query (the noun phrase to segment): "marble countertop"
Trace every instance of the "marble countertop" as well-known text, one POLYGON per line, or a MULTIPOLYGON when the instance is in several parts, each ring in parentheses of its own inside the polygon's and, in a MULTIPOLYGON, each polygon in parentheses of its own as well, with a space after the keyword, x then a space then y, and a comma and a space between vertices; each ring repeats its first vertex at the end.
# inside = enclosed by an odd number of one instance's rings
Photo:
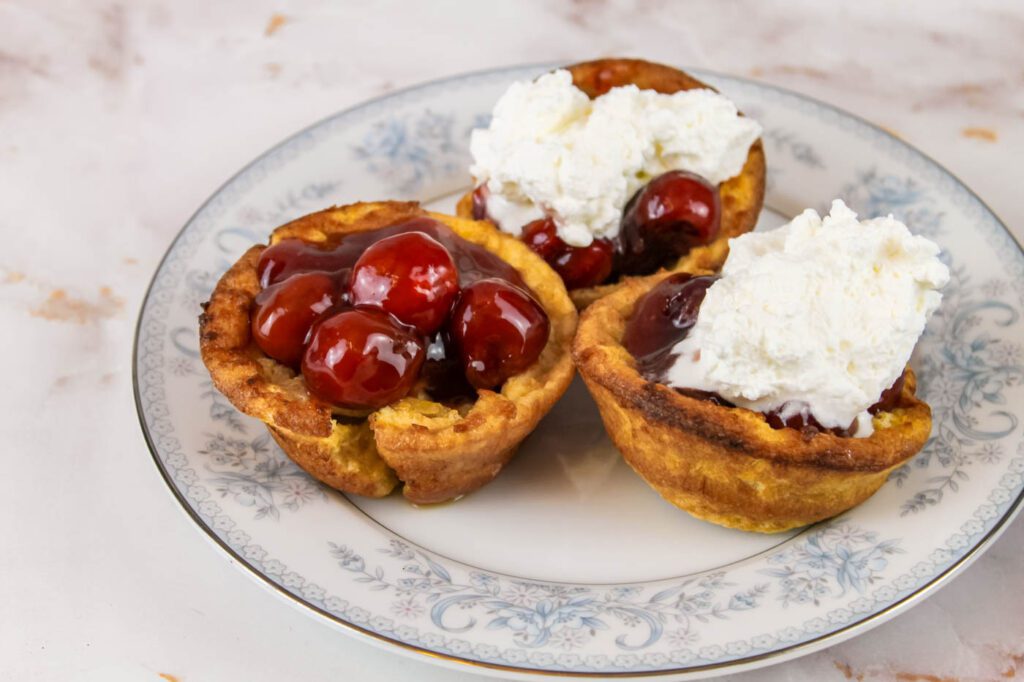
MULTIPOLYGON (((1020 239, 1024 234, 1024 210, 1015 150, 1024 150, 1024 6, 1014 0, 966 3, 662 2, 391 2, 136 0, 132 2, 0 0, 0 330, 0 363, 9 388, 0 397, 7 472, 0 480, 0 679, 203 680, 362 679, 472 680, 478 677, 403 658, 349 638, 269 596, 208 545, 182 515, 153 466, 136 422, 130 375, 132 328, 148 280, 170 240, 199 204, 240 166, 283 137, 319 118, 385 92, 445 75, 515 63, 625 54, 755 78, 815 96, 883 125, 947 166, 994 208, 1020 239)), ((1024 678, 1024 523, 1018 520, 982 558, 938 594, 896 619, 856 639, 792 662, 727 678, 737 680, 840 680, 961 681, 1024 678)))

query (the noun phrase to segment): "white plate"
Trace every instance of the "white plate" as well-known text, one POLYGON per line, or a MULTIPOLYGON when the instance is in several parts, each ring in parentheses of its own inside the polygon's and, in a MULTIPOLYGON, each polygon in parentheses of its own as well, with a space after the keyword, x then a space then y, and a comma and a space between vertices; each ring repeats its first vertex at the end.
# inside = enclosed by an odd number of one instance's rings
POLYGON ((965 186, 918 151, 870 124, 822 103, 757 83, 697 71, 764 124, 769 171, 767 207, 761 223, 778 224, 807 206, 823 210, 838 195, 867 216, 891 212, 940 244, 955 276, 913 360, 924 396, 934 410, 934 435, 927 448, 866 503, 834 520, 790 534, 768 536, 731 531, 696 520, 664 502, 624 465, 604 433, 593 403, 578 380, 496 482, 454 504, 416 509, 398 495, 380 500, 351 498, 320 487, 283 456, 260 424, 237 413, 212 387, 197 354, 197 316, 219 274, 249 246, 282 222, 333 203, 407 197, 450 208, 467 183, 468 137, 511 81, 534 76, 546 67, 526 66, 455 77, 389 95, 319 122, 264 154, 218 190, 179 233, 154 278, 139 319, 135 361, 137 402, 145 436, 161 473, 191 518, 247 571, 319 617, 398 651, 427 653, 435 663, 473 665, 497 675, 532 677, 538 674, 694 677, 769 664, 830 645, 880 623, 919 599, 979 555, 1021 506, 1024 452, 1021 448, 1024 256, 1002 224, 965 186))

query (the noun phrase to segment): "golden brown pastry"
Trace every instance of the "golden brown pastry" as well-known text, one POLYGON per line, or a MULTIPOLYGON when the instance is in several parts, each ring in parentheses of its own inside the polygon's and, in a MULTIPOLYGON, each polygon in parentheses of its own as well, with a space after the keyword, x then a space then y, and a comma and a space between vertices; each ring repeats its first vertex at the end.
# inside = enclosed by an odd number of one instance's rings
MULTIPOLYGON (((442 390, 429 384, 432 338, 441 338, 436 321, 400 312, 401 330, 388 339, 390 358, 402 356, 399 365, 413 372, 411 391, 398 385, 392 367, 379 363, 378 374, 341 394, 344 405, 321 397, 338 387, 330 382, 314 384, 320 396, 311 391, 310 378, 319 382, 327 351, 321 352, 319 369, 309 360, 313 345, 352 332, 354 322, 330 325, 331 313, 324 313, 310 329, 300 350, 302 373, 293 350, 265 346, 287 362, 272 359, 253 338, 271 324, 256 299, 274 285, 280 263, 262 256, 268 246, 254 245, 220 279, 200 319, 201 354, 216 387, 242 412, 263 421, 282 449, 313 477, 339 490, 373 497, 385 496, 400 484, 407 499, 419 503, 441 502, 471 492, 493 479, 527 436, 568 387, 574 371, 568 351, 577 321, 576 311, 559 277, 522 243, 479 222, 426 212, 414 203, 378 202, 336 207, 302 217, 273 231, 269 245, 306 249, 302 258, 332 258, 329 248, 342 249, 358 234, 364 243, 350 242, 361 255, 384 242, 365 237, 412 221, 449 246, 457 243, 462 293, 445 292, 446 315, 453 316, 472 291, 514 286, 528 306, 539 306, 548 321, 535 361, 510 376, 474 377, 476 386, 501 381, 484 389, 470 386, 456 397, 438 397, 442 390), (483 269, 476 273, 462 270, 465 258, 483 269), (387 399, 399 389, 408 391, 396 400, 387 399)), ((353 272, 371 272, 361 280, 344 270, 331 276, 351 278, 346 300, 329 301, 343 311, 352 303, 358 281, 373 295, 374 272, 364 268, 359 260, 353 272)), ((381 311, 355 312, 371 331, 396 324, 386 300, 381 311)), ((369 371, 356 350, 349 353, 350 369, 356 373, 369 371)), ((331 286, 323 272, 307 275, 307 287, 331 286)), ((453 351, 446 339, 443 346, 447 353, 473 353, 470 339, 453 351)), ((400 244, 397 253, 406 253, 408 245, 400 244)), ((283 281, 291 282, 304 275, 296 274, 283 281)))
POLYGON ((640 375, 635 357, 622 345, 625 332, 638 300, 666 277, 659 275, 622 283, 615 292, 591 305, 582 315, 573 348, 573 358, 600 411, 608 433, 628 464, 668 501, 699 518, 729 527, 761 532, 778 532, 831 517, 864 501, 884 483, 889 473, 919 451, 928 439, 931 428, 930 408, 915 396, 916 382, 912 370, 906 368, 901 390, 873 419, 874 433, 866 438, 844 437, 816 429, 773 428, 764 414, 743 408, 722 405, 696 393, 688 395, 640 375))

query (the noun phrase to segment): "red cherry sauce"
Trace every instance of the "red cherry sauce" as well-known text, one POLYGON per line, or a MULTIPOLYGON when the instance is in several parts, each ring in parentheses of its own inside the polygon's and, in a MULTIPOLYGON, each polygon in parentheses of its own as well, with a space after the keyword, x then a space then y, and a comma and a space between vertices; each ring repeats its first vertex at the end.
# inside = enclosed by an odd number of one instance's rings
POLYGON ((791 428, 800 431, 805 437, 810 438, 820 432, 825 432, 841 437, 852 437, 856 431, 856 420, 846 427, 825 427, 806 409, 783 419, 780 408, 764 414, 766 421, 774 429, 791 428))
POLYGON ((451 331, 445 328, 428 338, 425 353, 425 361, 421 373, 431 397, 442 402, 457 402, 462 399, 475 395, 475 390, 467 379, 464 365, 452 338, 451 331))
POLYGON ((464 284, 490 277, 506 279, 521 287, 526 287, 517 270, 486 249, 459 237, 451 229, 435 220, 423 216, 400 224, 363 232, 351 233, 324 245, 313 244, 296 239, 285 239, 265 249, 259 261, 258 270, 261 286, 268 286, 299 272, 319 271, 335 272, 352 268, 363 252, 379 240, 403 233, 420 231, 438 241, 448 249, 459 271, 460 279, 464 284))
MULTIPOLYGON (((464 320, 489 320, 493 304, 478 293, 468 297, 461 295, 482 280, 503 282, 507 287, 485 287, 479 291, 516 291, 536 309, 526 306, 527 317, 547 339, 548 319, 517 270, 488 250, 462 238, 440 222, 424 217, 380 229, 348 234, 321 245, 288 238, 264 250, 256 270, 263 289, 253 304, 252 319, 254 341, 269 355, 297 369, 301 360, 309 389, 327 401, 349 408, 376 408, 408 393, 419 378, 424 380, 427 392, 437 400, 458 401, 476 395, 467 375, 473 374, 475 386, 498 387, 490 382, 495 376, 502 380, 532 363, 538 353, 531 344, 520 344, 518 352, 509 352, 499 368, 482 373, 470 370, 452 335, 452 310, 458 305, 464 320), (375 349, 361 366, 357 347, 375 349), (324 294, 328 281, 336 283, 329 296, 324 294), (333 354, 327 352, 330 345, 337 346, 333 354), (403 360, 388 364, 387 358, 403 360)), ((467 348, 480 334, 461 335, 467 348)))
POLYGON ((664 279, 637 301, 633 314, 627 324, 622 344, 636 358, 638 370, 645 378, 657 382, 663 382, 666 374, 673 361, 671 350, 677 343, 685 338, 696 322, 699 310, 708 289, 718 278, 713 276, 696 276, 686 273, 676 273, 664 279))

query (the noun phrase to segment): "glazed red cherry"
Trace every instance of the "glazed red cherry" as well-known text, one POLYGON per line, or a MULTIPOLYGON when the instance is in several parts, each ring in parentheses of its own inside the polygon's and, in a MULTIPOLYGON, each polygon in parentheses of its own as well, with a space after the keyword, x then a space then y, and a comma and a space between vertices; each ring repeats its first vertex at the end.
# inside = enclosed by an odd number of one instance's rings
POLYGON ((468 381, 476 388, 485 389, 495 388, 511 377, 525 370, 537 359, 547 342, 549 334, 549 319, 542 307, 530 296, 521 289, 499 279, 483 279, 464 289, 453 311, 450 329, 468 381))
POLYGON ((489 190, 486 183, 478 186, 472 191, 472 215, 475 220, 485 220, 488 218, 486 205, 489 194, 489 190))
POLYGON ((376 308, 392 314, 402 323, 414 327, 422 334, 432 334, 443 325, 459 290, 459 274, 450 253, 441 243, 421 232, 409 232, 392 236, 376 242, 366 250, 354 265, 351 276, 350 293, 352 305, 361 308, 376 308))
POLYGON ((285 239, 267 248, 262 252, 257 267, 257 272, 261 287, 266 288, 283 280, 298 272, 308 272, 312 271, 331 272, 337 271, 352 265, 352 260, 337 251, 322 249, 315 245, 298 239, 285 239))
POLYGON ((603 239, 596 239, 587 247, 571 247, 554 261, 554 269, 560 274, 568 290, 596 286, 606 281, 612 272, 615 250, 611 241, 603 239))
POLYGON ((897 406, 904 387, 905 379, 905 373, 901 373, 894 383, 888 388, 883 391, 879 399, 875 404, 868 408, 869 413, 873 415, 882 412, 888 412, 894 410, 897 406))
POLYGON ((606 281, 612 271, 615 252, 612 242, 604 239, 596 239, 587 247, 572 247, 558 237, 555 221, 549 217, 528 223, 525 227, 521 238, 532 250, 543 258, 562 278, 568 290, 594 286, 606 281))
POLYGON ((654 271, 689 251, 692 247, 710 243, 718 233, 720 227, 721 211, 718 189, 699 175, 683 171, 671 171, 653 179, 632 198, 625 208, 620 229, 622 248, 621 270, 626 274, 646 274, 654 271))
POLYGON ((685 338, 695 323, 708 288, 718 279, 714 276, 696 276, 686 273, 677 273, 666 278, 639 299, 627 324, 623 340, 624 346, 639 362, 650 356, 668 351, 677 343, 685 338))
POLYGON ((415 384, 424 360, 424 347, 418 337, 410 330, 399 325, 386 313, 369 310, 347 310, 324 319, 315 326, 302 360, 301 370, 310 391, 319 398, 341 407, 352 409, 377 409, 406 396, 415 384))
POLYGON ((297 368, 302 358, 309 330, 319 316, 340 303, 342 297, 336 275, 318 272, 296 274, 286 280, 262 290, 255 298, 251 315, 251 333, 258 347, 268 356, 290 367, 297 368))
POLYGON ((529 248, 550 264, 569 246, 557 235, 557 228, 553 219, 549 217, 533 221, 523 227, 521 239, 529 248))

